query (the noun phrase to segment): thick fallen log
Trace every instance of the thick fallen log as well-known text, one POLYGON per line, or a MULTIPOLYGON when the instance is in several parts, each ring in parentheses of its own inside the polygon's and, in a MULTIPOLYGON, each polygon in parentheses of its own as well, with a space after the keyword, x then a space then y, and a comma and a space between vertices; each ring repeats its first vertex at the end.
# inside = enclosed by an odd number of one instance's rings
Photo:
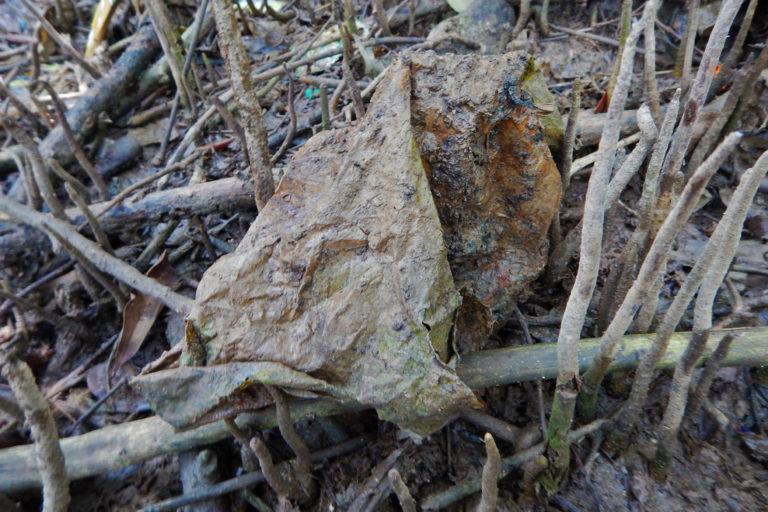
MULTIPOLYGON (((107 427, 83 435, 60 440, 70 481, 124 468, 156 456, 217 442, 231 435, 223 420, 187 431, 177 432, 157 416, 146 419, 107 427)), ((476 352, 464 356, 457 370, 462 379, 473 389, 555 377, 557 372, 556 344, 540 344, 476 352)), ((730 352, 722 364, 726 366, 760 366, 768 364, 768 327, 713 331, 704 356, 709 356, 725 333, 735 334, 730 352)), ((33 445, 25 445, 0 450, 0 492, 5 493, 37 488, 41 486, 33 445)), ((291 416, 297 420, 311 414, 318 416, 331 415, 359 410, 364 407, 356 403, 341 403, 326 399, 318 400, 302 399, 291 402, 291 416)), ((651 344, 655 334, 624 336, 616 353, 612 369, 633 369, 651 344)), ((676 333, 670 342, 670 347, 660 363, 659 368, 672 368, 688 343, 691 333, 676 333)), ((269 408, 252 414, 242 414, 237 423, 261 429, 276 426, 274 409, 269 408)), ((580 342, 579 359, 581 372, 586 370, 599 346, 599 339, 585 339, 580 342)))

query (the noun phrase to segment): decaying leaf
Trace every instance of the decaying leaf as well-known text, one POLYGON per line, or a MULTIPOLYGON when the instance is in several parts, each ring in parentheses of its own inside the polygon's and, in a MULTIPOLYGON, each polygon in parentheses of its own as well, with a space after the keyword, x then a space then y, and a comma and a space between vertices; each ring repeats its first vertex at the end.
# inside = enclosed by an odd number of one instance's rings
MULTIPOLYGON (((155 298, 136 292, 123 310, 123 322, 121 332, 116 345, 114 360, 108 374, 113 375, 115 369, 120 368, 134 356, 140 348, 163 307, 163 303, 155 298)), ((147 276, 155 279, 162 284, 176 289, 179 284, 179 279, 174 269, 168 261, 164 252, 158 261, 147 271, 147 276)))
POLYGON ((235 252, 220 259, 203 275, 189 320, 192 332, 203 337, 206 368, 182 368, 139 377, 134 382, 159 414, 179 428, 202 419, 251 383, 264 382, 292 390, 299 389, 375 407, 381 417, 421 435, 436 430, 463 408, 480 406, 478 401, 454 371, 449 340, 461 298, 453 281, 462 289, 467 313, 487 316, 480 333, 486 335, 513 304, 513 299, 543 265, 546 252, 546 230, 560 196, 559 179, 528 96, 513 86, 526 68, 525 57, 440 57, 428 52, 393 62, 362 120, 354 127, 317 134, 296 153, 275 193, 235 252), (252 365, 273 364, 268 377, 254 373, 252 365), (304 375, 310 385, 295 386, 297 375, 304 375), (483 72, 484 80, 467 79, 483 72))

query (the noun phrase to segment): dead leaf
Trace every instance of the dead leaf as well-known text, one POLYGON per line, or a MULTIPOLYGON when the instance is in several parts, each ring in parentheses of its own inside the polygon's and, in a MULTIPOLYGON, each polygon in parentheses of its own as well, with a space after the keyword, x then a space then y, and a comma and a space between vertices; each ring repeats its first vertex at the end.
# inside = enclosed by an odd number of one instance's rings
MULTIPOLYGON (((110 370, 110 375, 114 374, 114 369, 119 368, 137 353, 156 320, 159 313, 163 307, 162 302, 152 297, 136 292, 124 308, 122 329, 116 345, 113 364, 110 370)), ((179 285, 179 279, 173 267, 168 261, 166 252, 164 252, 156 263, 147 271, 147 276, 156 279, 159 283, 176 289, 179 285)))

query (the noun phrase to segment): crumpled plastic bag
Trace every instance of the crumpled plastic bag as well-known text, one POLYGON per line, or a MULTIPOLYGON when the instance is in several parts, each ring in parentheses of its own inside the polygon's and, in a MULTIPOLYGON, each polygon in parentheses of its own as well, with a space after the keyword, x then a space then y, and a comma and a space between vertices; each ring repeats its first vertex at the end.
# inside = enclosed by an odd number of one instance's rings
POLYGON ((133 380, 155 411, 179 429, 215 416, 214 412, 249 392, 248 403, 270 403, 264 393, 252 390, 258 382, 282 387, 292 394, 324 396, 355 401, 376 408, 380 417, 422 436, 434 432, 464 408, 482 406, 454 371, 451 335, 462 296, 454 283, 459 283, 470 316, 480 310, 487 321, 478 326, 484 336, 513 303, 511 299, 539 271, 546 257, 546 229, 559 200, 559 178, 537 124, 530 99, 512 85, 527 67, 525 58, 510 56, 483 57, 440 57, 428 52, 396 60, 389 68, 363 119, 355 127, 318 133, 296 153, 276 191, 235 252, 218 260, 203 276, 189 320, 186 356, 201 348, 206 367, 160 371, 133 380), (526 244, 520 253, 510 244, 526 244))

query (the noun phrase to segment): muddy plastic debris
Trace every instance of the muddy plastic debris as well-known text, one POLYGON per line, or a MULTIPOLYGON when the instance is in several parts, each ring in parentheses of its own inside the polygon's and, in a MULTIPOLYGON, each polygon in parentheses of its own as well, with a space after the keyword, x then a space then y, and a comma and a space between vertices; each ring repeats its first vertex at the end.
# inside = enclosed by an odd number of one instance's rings
POLYGON ((536 277, 546 263, 548 245, 546 235, 550 221, 559 204, 561 181, 542 133, 531 98, 518 84, 527 74, 529 62, 523 55, 438 57, 431 52, 412 56, 412 124, 440 217, 454 280, 463 297, 455 337, 462 351, 475 350, 508 318, 526 285, 536 277))
MULTIPOLYGON (((302 396, 309 392, 375 407, 381 417, 421 435, 437 430, 463 408, 481 406, 469 388, 456 376, 449 339, 463 295, 460 317, 472 317, 486 336, 510 310, 518 294, 543 266, 547 251, 546 231, 560 198, 560 180, 540 130, 530 98, 515 85, 526 68, 526 57, 439 57, 430 51, 393 62, 363 118, 356 126, 317 134, 296 153, 276 191, 235 252, 220 259, 203 275, 189 322, 205 341, 206 372, 211 396, 195 400, 200 387, 174 386, 174 376, 202 370, 167 370, 133 380, 156 411, 179 428, 205 417, 235 392, 257 381, 281 386, 302 396), (237 364, 237 382, 223 378, 231 364, 237 364), (297 374, 307 374, 297 387, 297 374), (271 362, 269 373, 259 366, 271 362)), ((466 343, 466 322, 459 321, 458 336, 466 343)))

